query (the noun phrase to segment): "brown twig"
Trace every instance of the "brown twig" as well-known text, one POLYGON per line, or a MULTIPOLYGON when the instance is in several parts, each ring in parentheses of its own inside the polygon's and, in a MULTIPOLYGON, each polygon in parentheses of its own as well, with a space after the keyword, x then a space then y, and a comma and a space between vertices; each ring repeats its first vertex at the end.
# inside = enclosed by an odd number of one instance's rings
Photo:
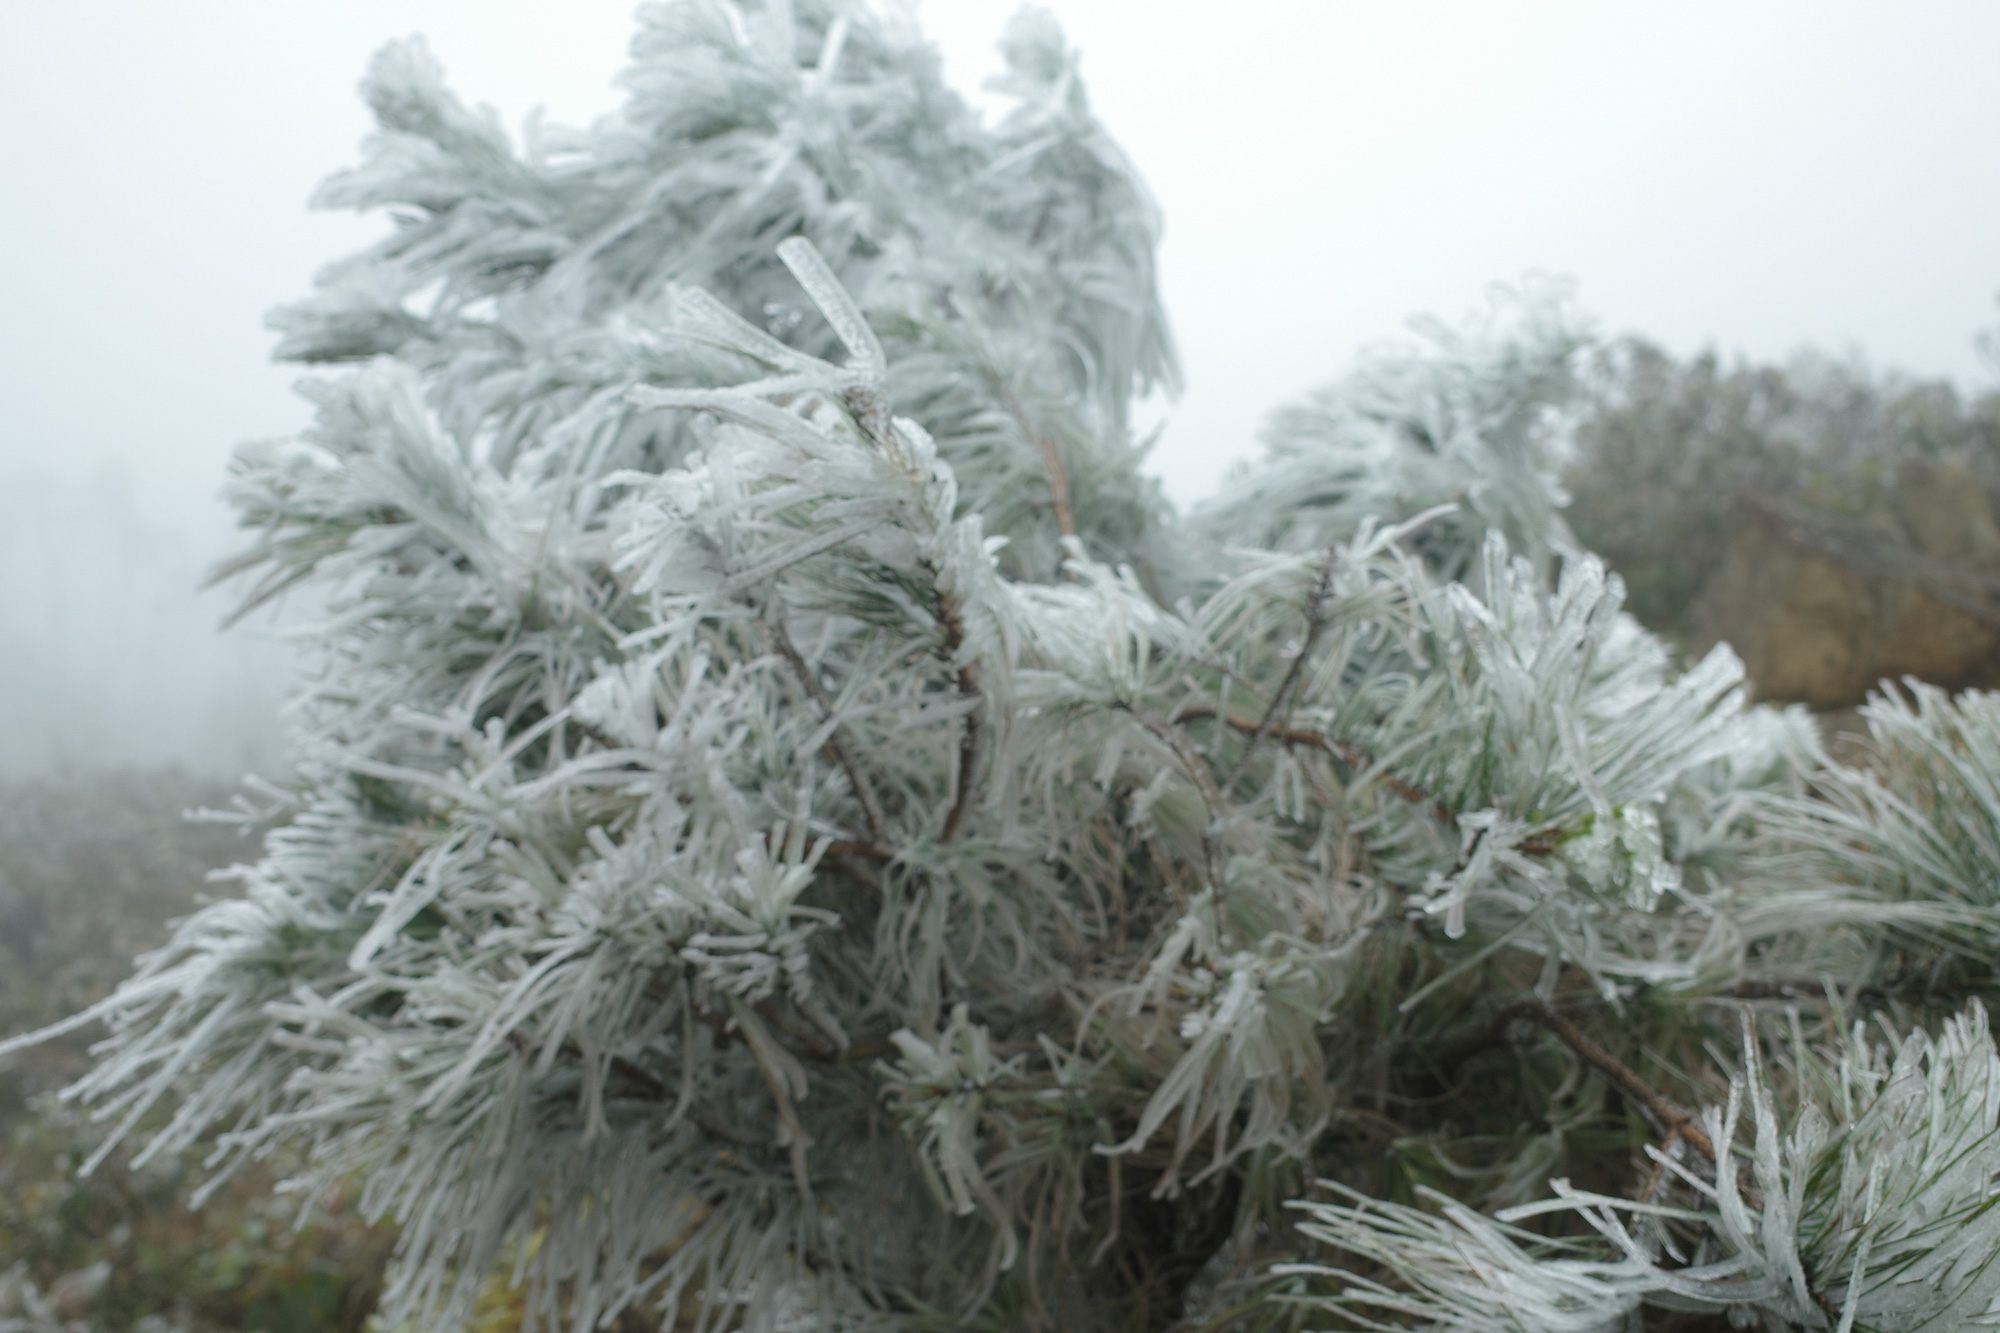
POLYGON ((1392 1143, 1396 1140, 1407 1136, 1409 1132, 1405 1127, 1382 1113, 1355 1106, 1348 1106, 1337 1113, 1351 1120, 1362 1129, 1363 1133, 1382 1141, 1392 1143))
MULTIPOLYGON (((1358 747, 1320 732, 1302 728, 1283 728, 1273 730, 1270 735, 1286 744, 1316 748, 1334 755, 1353 768, 1365 770, 1373 763, 1372 757, 1358 747)), ((1239 715, 1222 714, 1212 705, 1194 705, 1178 711, 1173 720, 1177 723, 1214 718, 1233 729, 1246 734, 1254 734, 1261 725, 1239 715)), ((1450 812, 1420 789, 1384 770, 1374 777, 1401 798, 1413 804, 1431 804, 1442 817, 1450 818, 1450 812)))
MULTIPOLYGON (((971 806, 984 739, 984 700, 977 661, 968 661, 958 670, 958 684, 961 697, 971 702, 961 736, 958 761, 955 799, 947 815, 940 837, 941 844, 954 841, 971 806)), ((964 627, 961 615, 948 596, 940 593, 941 621, 944 626, 947 660, 956 657, 964 642, 964 627)))
MULTIPOLYGON (((872 843, 841 839, 834 839, 821 844, 825 857, 836 859, 861 859, 873 861, 891 861, 897 856, 893 850, 872 843)), ((782 836, 778 829, 764 829, 762 835, 767 846, 775 850, 781 850, 782 836)))
POLYGON ((1324 605, 1331 592, 1333 572, 1339 556, 1339 546, 1330 546, 1323 561, 1306 608, 1307 629, 1304 639, 1262 718, 1221 787, 1226 791, 1233 789, 1260 743, 1278 724, 1282 711, 1288 709, 1291 694, 1302 676, 1324 626, 1324 605))
POLYGON ((1177 717, 1171 723, 1137 707, 1128 710, 1142 726, 1170 748, 1199 788, 1211 817, 1219 817, 1228 807, 1228 801, 1216 784, 1212 771, 1175 724, 1181 719, 1177 717))
MULTIPOLYGON (((1049 485, 1051 505, 1062 537, 1071 538, 1078 536, 1072 505, 1070 478, 1066 464, 1052 441, 1032 423, 1023 404, 988 351, 986 381, 1003 407, 1038 453, 1049 485)), ((1073 580, 1075 574, 1066 574, 1073 580)))
POLYGON ((1052 506, 1061 535, 1066 538, 1078 536, 1072 509, 1070 481, 1067 468, 1052 442, 1034 428, 1015 394, 995 375, 992 382, 1005 407, 1040 455, 1050 488, 1052 506))
POLYGON ((1208 763, 1178 726, 1134 705, 1127 705, 1128 710, 1141 726, 1168 746, 1188 776, 1196 785, 1209 816, 1202 838, 1205 877, 1212 884, 1219 882, 1217 857, 1219 836, 1231 804, 1220 788, 1208 763))
MULTIPOLYGON (((844 771, 873 841, 878 844, 888 842, 887 826, 882 808, 861 764, 853 735, 845 723, 836 722, 823 748, 844 771)), ((793 644, 783 624, 767 619, 766 626, 774 644, 805 691, 829 722, 836 716, 832 701, 806 661, 793 644)))
POLYGON ((889 861, 895 859, 895 853, 889 849, 872 844, 841 840, 834 840, 826 844, 824 849, 826 856, 837 859, 849 858, 873 861, 889 861))
POLYGON ((735 1144, 740 1147, 761 1152, 771 1147, 768 1141, 738 1128, 700 1106, 691 1107, 688 1117, 696 1126, 712 1136, 735 1144))
POLYGON ((1517 845, 1517 850, 1526 855, 1533 856, 1547 856, 1557 851, 1568 835, 1558 826, 1537 830, 1531 833, 1517 845))
POLYGON ((614 1072, 645 1085, 657 1096, 663 1097, 671 1090, 664 1080, 626 1057, 614 1055, 610 1058, 609 1066, 614 1072))
POLYGON ((1673 1104, 1563 1016, 1539 1002, 1529 1002, 1511 1007, 1500 1016, 1499 1025, 1502 1029, 1514 1019, 1528 1018, 1542 1025, 1602 1075, 1626 1101, 1641 1110, 1663 1135, 1680 1137, 1705 1156, 1711 1164, 1719 1163, 1715 1145, 1691 1113, 1673 1104))
POLYGON ((1674 1149, 1683 1137, 1679 1127, 1669 1131, 1663 1140, 1660 1151, 1661 1155, 1640 1194, 1640 1201, 1649 1204, 1656 1202, 1656 1193, 1666 1172, 1666 1158, 1672 1155, 1674 1149))
POLYGON ((1800 985, 1787 982, 1750 980, 1738 983, 1719 992, 1711 998, 1720 1001, 1752 1001, 1784 999, 1788 1000, 1813 997, 1813 992, 1800 985))

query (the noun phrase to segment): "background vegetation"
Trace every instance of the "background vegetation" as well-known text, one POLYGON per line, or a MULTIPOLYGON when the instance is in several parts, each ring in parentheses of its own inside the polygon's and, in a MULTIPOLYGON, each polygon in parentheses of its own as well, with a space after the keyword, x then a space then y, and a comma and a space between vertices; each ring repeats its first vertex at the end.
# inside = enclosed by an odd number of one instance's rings
POLYGON ((1891 540, 1909 540, 1912 517, 1899 511, 1900 485, 1924 469, 1950 468, 1991 495, 2000 489, 2000 392, 1989 389, 1968 397, 1949 381, 1917 379, 1808 351, 1779 366, 1727 360, 1712 349, 1682 361, 1641 337, 1627 336, 1593 350, 1584 379, 1574 454, 1565 479, 1573 500, 1565 514, 1582 545, 1600 554, 1627 584, 1626 608, 1653 630, 1685 643, 1699 632, 1690 617, 1698 598, 1727 558, 1735 515, 1744 502, 1775 501, 1861 521, 1891 540))

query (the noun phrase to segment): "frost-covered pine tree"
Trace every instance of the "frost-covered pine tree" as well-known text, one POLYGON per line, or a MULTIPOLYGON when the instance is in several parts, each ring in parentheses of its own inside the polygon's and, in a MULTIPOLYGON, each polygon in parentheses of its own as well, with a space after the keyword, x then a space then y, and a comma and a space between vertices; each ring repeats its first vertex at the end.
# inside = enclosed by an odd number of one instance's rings
POLYGON ((1620 610, 1620 584, 1564 530, 1554 478, 1580 325, 1552 291, 1505 298, 1483 320, 1380 355, 1273 425, 1268 460, 1191 518, 1177 517, 1142 475, 1127 408, 1177 375, 1154 280, 1154 208, 1095 119, 1053 22, 1029 11, 1006 31, 1008 114, 988 124, 955 98, 911 23, 843 0, 679 0, 642 11, 625 109, 581 133, 530 127, 521 146, 451 96, 421 45, 385 49, 364 84, 381 132, 319 202, 389 213, 390 232, 276 317, 281 355, 313 366, 314 429, 237 455, 246 607, 304 588, 322 611, 294 711, 297 771, 270 794, 263 856, 105 1003, 65 1025, 109 1024, 96 1069, 71 1091, 148 1156, 208 1145, 215 1172, 290 1147, 302 1201, 345 1179, 400 1233, 385 1325, 449 1329, 498 1265, 525 1286, 532 1320, 583 1330, 640 1309, 672 1329, 1629 1328, 1958 1329, 2000 1310, 2000 1066, 1980 1003, 2000 928, 2000 698, 1890 690, 1870 708, 1871 762, 1832 764, 1805 715, 1747 707, 1727 649, 1685 669, 1620 610))

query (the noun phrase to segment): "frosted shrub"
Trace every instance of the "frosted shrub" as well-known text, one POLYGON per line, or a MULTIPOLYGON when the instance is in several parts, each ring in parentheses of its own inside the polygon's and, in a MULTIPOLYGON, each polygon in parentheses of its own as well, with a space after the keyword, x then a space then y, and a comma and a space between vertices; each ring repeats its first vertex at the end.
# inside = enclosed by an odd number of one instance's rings
POLYGON ((276 317, 283 355, 318 366, 313 430, 237 456, 246 604, 311 587, 326 608, 295 708, 298 769, 270 798, 263 856, 85 1021, 111 1030, 76 1095, 154 1155, 210 1144, 217 1173, 291 1143, 307 1154, 301 1197, 350 1177, 401 1233, 383 1318, 448 1328, 503 1259, 536 1321, 586 1329, 636 1306, 673 1328, 1116 1328, 1411 1319, 1434 1327, 1613 1328, 1642 1309, 1746 1310, 1781 1327, 1974 1311, 1994 1247, 1980 1214, 1990 1181, 1993 1056, 1980 1009, 1886 1056, 1841 1026, 1856 1003, 1941 1014, 1924 985, 1982 983, 1993 895, 1953 890, 1984 855, 1922 781, 1985 802, 2000 753, 1944 744, 1948 700, 1892 716, 1926 758, 1863 775, 1828 767, 1804 718, 1746 708, 1727 648, 1686 669, 1620 610, 1620 581, 1566 535, 1552 478, 1577 321, 1546 291, 1367 367, 1278 422, 1270 461, 1185 522, 1138 472, 1128 405, 1177 376, 1153 278, 1154 210, 1090 111, 1053 23, 1032 11, 1007 30, 1009 114, 984 124, 941 85, 936 57, 907 23, 854 5, 685 2, 643 10, 624 110, 583 133, 534 128, 521 148, 450 96, 421 46, 386 49, 364 85, 382 131, 321 202, 390 212, 394 230, 276 317), (1738 1031, 1731 995, 1758 1006, 1735 1074, 1706 1052, 1738 1031), (1794 1054, 1765 1074, 1759 1053, 1789 1021, 1794 1054))

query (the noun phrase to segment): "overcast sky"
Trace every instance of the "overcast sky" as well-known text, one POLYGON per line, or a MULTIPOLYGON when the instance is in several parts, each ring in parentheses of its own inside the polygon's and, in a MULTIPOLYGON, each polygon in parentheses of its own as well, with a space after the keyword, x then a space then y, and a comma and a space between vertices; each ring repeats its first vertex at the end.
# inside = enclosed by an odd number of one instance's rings
MULTIPOLYGON (((1463 313, 1491 283, 1536 270, 1570 275, 1601 330, 1644 332, 1685 353, 1705 344, 1769 359, 1808 343, 1978 388, 1995 380, 1972 350, 1975 333, 2000 321, 2000 4, 1791 3, 1659 4, 1055 0, 1100 113, 1151 183, 1168 219, 1161 269, 1189 380, 1154 458, 1171 494, 1184 503, 1208 491, 1229 461, 1250 453, 1264 412, 1339 372, 1359 346, 1395 335, 1412 312, 1463 313)), ((0 731, 24 755, 51 751, 23 732, 83 707, 107 739, 64 753, 157 758, 214 744, 215 693, 262 699, 253 648, 202 659, 218 604, 196 605, 181 591, 228 541, 215 493, 231 445, 303 425, 291 370, 270 366, 262 312, 305 291, 314 268, 377 235, 379 221, 305 210, 316 180, 350 161, 369 124, 353 90, 369 54, 387 38, 423 31, 462 97, 494 105, 511 127, 539 103, 553 120, 579 124, 611 108, 630 24, 629 0, 12 0, 0 22, 0 254, 0 731), (140 659, 184 684, 145 700, 93 673, 106 656, 140 659), (92 544, 92 557, 53 563, 31 551, 54 541, 92 544)), ((999 0, 923 0, 953 78, 970 91, 993 66, 989 45, 1014 5, 999 0)))

